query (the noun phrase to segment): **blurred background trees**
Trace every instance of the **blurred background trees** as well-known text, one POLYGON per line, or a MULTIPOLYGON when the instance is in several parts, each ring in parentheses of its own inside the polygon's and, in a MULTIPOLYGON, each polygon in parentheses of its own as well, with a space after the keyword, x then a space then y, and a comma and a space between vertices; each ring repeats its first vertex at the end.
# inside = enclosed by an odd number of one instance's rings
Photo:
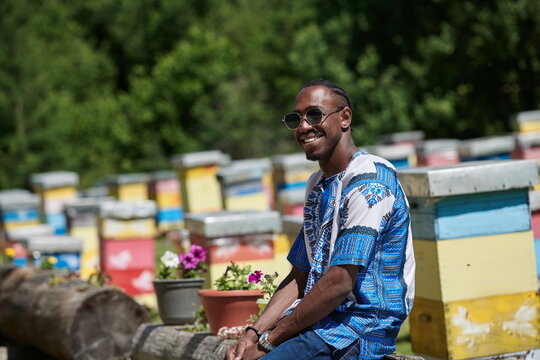
POLYGON ((354 106, 354 135, 359 145, 373 144, 381 133, 423 129, 428 138, 447 137, 466 138, 510 132, 508 117, 514 112, 540 108, 540 2, 533 0, 495 0, 490 2, 429 0, 420 2, 393 0, 336 1, 310 0, 285 1, 151 0, 40 1, 32 0, 0 0, 0 188, 25 186, 30 173, 60 169, 76 171, 82 176, 83 187, 108 174, 169 168, 170 154, 219 148, 238 159, 298 151, 291 133, 281 124, 281 114, 291 110, 300 85, 313 78, 328 78, 349 90, 354 106))

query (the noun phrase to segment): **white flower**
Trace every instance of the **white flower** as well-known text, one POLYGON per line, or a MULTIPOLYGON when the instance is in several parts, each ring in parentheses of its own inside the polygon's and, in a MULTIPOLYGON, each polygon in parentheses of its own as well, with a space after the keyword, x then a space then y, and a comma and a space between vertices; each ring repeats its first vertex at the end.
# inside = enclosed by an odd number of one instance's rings
POLYGON ((174 268, 178 267, 179 263, 179 260, 178 255, 170 251, 166 251, 162 256, 160 259, 163 264, 167 267, 171 267, 174 268))

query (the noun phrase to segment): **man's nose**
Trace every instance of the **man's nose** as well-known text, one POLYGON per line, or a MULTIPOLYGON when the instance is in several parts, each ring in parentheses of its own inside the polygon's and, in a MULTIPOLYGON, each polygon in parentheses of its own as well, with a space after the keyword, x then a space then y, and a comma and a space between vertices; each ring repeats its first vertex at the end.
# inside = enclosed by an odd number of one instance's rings
POLYGON ((307 117, 305 114, 300 117, 299 131, 300 130, 309 130, 313 128, 313 126, 309 124, 308 120, 307 122, 307 117))

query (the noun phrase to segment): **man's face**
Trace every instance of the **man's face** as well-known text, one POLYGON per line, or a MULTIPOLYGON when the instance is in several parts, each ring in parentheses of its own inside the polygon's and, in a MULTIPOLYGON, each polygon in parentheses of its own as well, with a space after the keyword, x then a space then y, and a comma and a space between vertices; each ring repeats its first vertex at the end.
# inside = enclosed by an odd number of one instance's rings
POLYGON ((328 111, 344 105, 341 100, 328 88, 323 86, 313 86, 302 89, 296 98, 295 107, 295 111, 303 116, 308 109, 319 108, 325 113, 323 116, 324 121, 320 124, 313 126, 307 123, 303 117, 299 127, 294 130, 295 137, 305 152, 307 159, 315 161, 324 159, 330 157, 342 137, 341 124, 341 111, 336 112, 328 111))

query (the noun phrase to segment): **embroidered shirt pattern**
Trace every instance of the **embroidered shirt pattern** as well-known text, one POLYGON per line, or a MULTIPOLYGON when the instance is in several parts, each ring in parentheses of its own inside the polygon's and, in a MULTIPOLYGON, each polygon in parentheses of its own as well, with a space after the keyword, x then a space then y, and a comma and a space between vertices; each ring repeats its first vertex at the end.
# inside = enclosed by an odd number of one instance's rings
POLYGON ((304 213, 304 226, 290 250, 288 258, 293 266, 309 274, 305 291, 306 295, 330 266, 346 264, 359 265, 360 269, 352 294, 328 316, 313 325, 314 330, 324 341, 340 350, 360 338, 361 358, 369 359, 380 358, 395 351, 395 339, 400 326, 411 310, 414 287, 414 260, 409 222, 408 204, 397 179, 396 171, 390 163, 383 159, 361 151, 354 156, 346 170, 325 180, 320 171, 312 175, 308 184, 304 213), (332 231, 334 227, 338 227, 337 231, 332 231), (336 209, 340 212, 334 216, 336 209))

